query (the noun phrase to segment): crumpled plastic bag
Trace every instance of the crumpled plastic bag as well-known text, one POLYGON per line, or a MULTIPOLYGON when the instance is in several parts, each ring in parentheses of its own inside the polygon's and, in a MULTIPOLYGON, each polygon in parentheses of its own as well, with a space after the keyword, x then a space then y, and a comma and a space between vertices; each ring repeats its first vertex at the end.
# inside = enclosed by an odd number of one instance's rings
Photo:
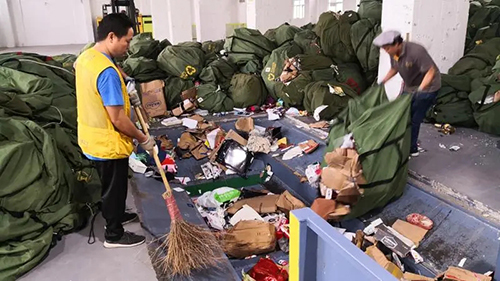
POLYGON ((252 152, 259 152, 268 154, 271 150, 271 143, 269 139, 263 136, 262 135, 260 131, 256 130, 252 130, 249 135, 247 146, 248 150, 252 152))
POLYGON ((318 188, 320 179, 321 171, 321 167, 319 163, 314 163, 309 165, 305 171, 305 174, 311 186, 315 188, 318 188))
POLYGON ((218 208, 224 203, 232 201, 236 201, 239 197, 241 193, 239 190, 229 187, 221 187, 211 191, 203 193, 197 200, 197 204, 203 207, 208 208, 218 208))

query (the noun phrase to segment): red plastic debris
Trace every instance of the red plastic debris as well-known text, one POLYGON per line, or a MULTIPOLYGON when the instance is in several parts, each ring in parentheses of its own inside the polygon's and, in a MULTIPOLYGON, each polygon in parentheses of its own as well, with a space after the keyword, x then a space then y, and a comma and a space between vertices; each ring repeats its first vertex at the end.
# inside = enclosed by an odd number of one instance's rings
POLYGON ((270 259, 266 258, 261 258, 253 268, 249 272, 250 277, 251 277, 257 281, 288 281, 288 272, 284 269, 280 268, 275 262, 270 259))
POLYGON ((428 230, 432 229, 433 225, 433 221, 429 218, 427 216, 416 213, 411 213, 413 214, 409 214, 406 218, 407 222, 408 222, 415 225, 427 230, 428 230))

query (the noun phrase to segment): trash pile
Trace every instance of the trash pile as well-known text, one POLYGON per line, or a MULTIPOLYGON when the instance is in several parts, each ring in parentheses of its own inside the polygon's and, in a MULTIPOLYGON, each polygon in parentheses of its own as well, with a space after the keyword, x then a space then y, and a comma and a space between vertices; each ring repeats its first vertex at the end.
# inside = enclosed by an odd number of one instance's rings
POLYGON ((64 55, 53 58, 29 53, 0 53, 0 180, 1 184, 0 199, 0 247, 3 263, 0 273, 0 280, 12 280, 25 273, 35 266, 45 257, 49 250, 63 235, 84 227, 90 215, 97 210, 96 203, 100 201, 101 186, 97 171, 91 162, 82 153, 77 143, 76 122, 76 103, 74 77, 72 65, 76 56, 64 55))
POLYGON ((427 118, 430 122, 463 127, 478 127, 481 131, 492 134, 500 135, 498 123, 500 116, 500 82, 499 78, 500 66, 498 59, 500 52, 500 40, 498 33, 500 26, 500 5, 494 1, 471 1, 470 5, 465 54, 449 71, 448 74, 442 74, 442 87, 439 92, 435 106, 428 111, 427 118))
POLYGON ((372 43, 373 38, 381 32, 380 25, 381 1, 364 1, 360 5, 365 12, 359 13, 349 11, 342 14, 326 12, 321 15, 317 24, 300 28, 285 23, 274 29, 269 30, 263 35, 257 30, 242 28, 235 29, 232 35, 224 40, 202 42, 184 42, 173 46, 167 41, 160 42, 145 34, 136 35, 132 40, 128 56, 120 62, 124 71, 138 82, 137 86, 149 117, 177 116, 196 108, 215 113, 231 112, 234 108, 250 109, 266 105, 270 107, 276 106, 295 107, 300 111, 305 110, 319 120, 330 120, 346 106, 348 100, 361 95, 368 85, 373 83, 377 74, 379 51, 372 43), (192 93, 188 97, 182 93, 188 90, 192 93), (378 7, 376 11, 371 10, 372 5, 378 7))
POLYGON ((340 232, 355 245, 369 256, 399 280, 410 281, 426 281, 440 280, 459 281, 459 280, 468 281, 479 280, 484 281, 493 280, 490 276, 492 272, 481 274, 476 273, 463 269, 466 259, 462 260, 457 267, 451 266, 444 272, 439 274, 434 278, 427 277, 406 271, 401 259, 406 258, 412 258, 415 264, 422 263, 424 260, 417 251, 420 243, 424 240, 427 233, 433 229, 433 222, 427 217, 418 213, 407 214, 406 219, 398 219, 390 226, 386 225, 380 218, 374 220, 367 226, 363 230, 359 230, 355 233, 346 232, 346 229, 336 229, 340 232))

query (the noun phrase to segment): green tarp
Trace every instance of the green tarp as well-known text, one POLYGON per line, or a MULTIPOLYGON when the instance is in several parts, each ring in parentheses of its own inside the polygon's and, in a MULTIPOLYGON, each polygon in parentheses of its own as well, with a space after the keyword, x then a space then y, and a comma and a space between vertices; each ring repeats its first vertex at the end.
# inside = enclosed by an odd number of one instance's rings
POLYGON ((205 61, 205 56, 203 51, 199 48, 191 46, 182 46, 179 45, 175 46, 169 46, 161 52, 158 58, 158 65, 160 69, 164 70, 167 74, 179 77, 187 80, 197 78, 203 69, 205 61))
POLYGON ((382 32, 380 23, 373 19, 361 19, 361 20, 353 24, 351 28, 351 40, 353 48, 365 75, 366 80, 369 84, 373 83, 378 73, 379 59, 380 49, 373 44, 373 40, 382 32))
POLYGON ((402 195, 407 182, 408 164, 411 134, 410 123, 410 113, 411 95, 402 96, 391 102, 388 101, 383 87, 376 86, 367 90, 362 97, 350 100, 347 109, 342 112, 335 121, 335 125, 331 128, 328 138, 329 142, 325 154, 341 146, 345 135, 352 133, 362 166, 363 174, 369 184, 360 186, 365 191, 357 204, 351 207, 351 212, 345 219, 359 217, 374 209, 383 207, 396 198, 402 195))
POLYGON ((232 77, 231 84, 229 91, 229 97, 234 101, 234 107, 241 108, 246 108, 250 106, 255 105, 259 106, 263 104, 267 96, 267 91, 263 81, 260 76, 253 74, 236 74, 232 77))

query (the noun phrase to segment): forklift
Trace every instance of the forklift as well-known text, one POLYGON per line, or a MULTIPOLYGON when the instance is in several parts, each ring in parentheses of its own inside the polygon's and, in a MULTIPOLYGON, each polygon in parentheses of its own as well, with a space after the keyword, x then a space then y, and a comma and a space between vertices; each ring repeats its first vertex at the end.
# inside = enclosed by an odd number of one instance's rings
POLYGON ((131 20, 135 26, 134 30, 134 34, 142 33, 147 32, 152 33, 152 19, 151 15, 142 15, 139 10, 135 8, 134 0, 111 0, 110 4, 102 4, 102 17, 97 17, 97 27, 104 16, 113 13, 123 13, 127 15, 131 20))

